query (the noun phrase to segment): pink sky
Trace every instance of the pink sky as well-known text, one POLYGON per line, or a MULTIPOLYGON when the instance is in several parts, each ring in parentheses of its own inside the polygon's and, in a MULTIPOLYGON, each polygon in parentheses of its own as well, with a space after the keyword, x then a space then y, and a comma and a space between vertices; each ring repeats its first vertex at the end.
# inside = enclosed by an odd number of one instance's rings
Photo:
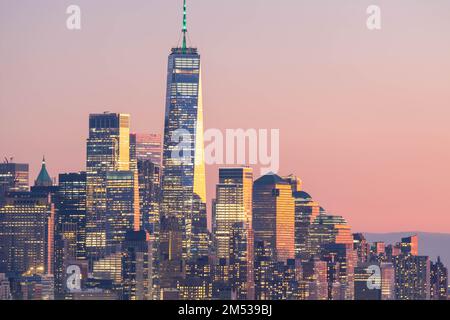
MULTIPOLYGON (((295 173, 303 179, 306 190, 330 212, 345 216, 355 231, 420 231, 450 232, 450 40, 450 2, 446 0, 369 0, 285 0, 279 1, 249 0, 189 0, 189 37, 202 53, 205 128, 280 128, 281 142, 281 174, 295 173), (382 31, 370 32, 366 27, 366 7, 377 3, 382 9, 382 31)), ((46 154, 50 174, 84 169, 88 114, 105 111, 130 113, 134 132, 162 132, 163 125, 167 56, 171 47, 177 44, 181 26, 181 0, 0 0, 0 156, 14 156, 16 161, 31 163, 31 180, 36 176, 42 155, 46 154), (65 26, 66 7, 76 3, 82 8, 82 31, 68 31, 65 26)), ((217 174, 216 167, 208 167, 208 198, 213 197, 217 174)))

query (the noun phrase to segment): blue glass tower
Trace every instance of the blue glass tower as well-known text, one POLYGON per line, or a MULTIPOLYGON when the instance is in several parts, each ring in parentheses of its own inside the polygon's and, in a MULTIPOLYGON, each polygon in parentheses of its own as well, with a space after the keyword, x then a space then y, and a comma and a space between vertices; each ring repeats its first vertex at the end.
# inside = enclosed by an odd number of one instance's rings
POLYGON ((164 135, 163 158, 164 175, 162 182, 161 233, 161 273, 162 285, 166 287, 173 287, 176 283, 176 279, 185 278, 185 263, 202 256, 207 255, 208 247, 206 216, 206 194, 203 135, 203 114, 201 76, 201 59, 196 48, 187 47, 186 2, 184 0, 183 30, 183 41, 181 47, 173 48, 168 60, 168 70, 164 135))

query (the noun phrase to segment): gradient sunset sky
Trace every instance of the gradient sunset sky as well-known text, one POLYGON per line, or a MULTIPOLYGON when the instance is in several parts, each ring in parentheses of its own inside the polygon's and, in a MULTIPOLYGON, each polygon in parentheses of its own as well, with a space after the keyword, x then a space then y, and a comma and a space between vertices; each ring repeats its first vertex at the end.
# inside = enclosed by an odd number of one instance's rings
MULTIPOLYGON (((355 231, 387 232, 415 230, 450 233, 450 0, 279 0, 188 0, 188 26, 191 41, 202 53, 205 128, 281 129, 281 174, 295 173, 303 179, 305 189, 331 213, 343 215, 355 231), (382 31, 369 31, 366 27, 366 8, 373 3, 382 8, 382 31)), ((130 113, 133 132, 163 132, 167 56, 180 37, 182 0, 0 0, 0 156, 14 156, 15 161, 31 163, 31 181, 36 177, 43 153, 51 175, 84 169, 89 114, 106 111, 130 113), (82 12, 82 31, 66 30, 66 8, 71 4, 80 5, 82 12)), ((218 168, 210 165, 207 169, 208 198, 214 197, 218 168)))

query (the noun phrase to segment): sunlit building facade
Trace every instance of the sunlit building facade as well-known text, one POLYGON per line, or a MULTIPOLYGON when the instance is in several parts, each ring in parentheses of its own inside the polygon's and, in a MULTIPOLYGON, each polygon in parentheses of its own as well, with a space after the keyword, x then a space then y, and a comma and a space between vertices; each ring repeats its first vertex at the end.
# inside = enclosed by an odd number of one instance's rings
POLYGON ((233 225, 237 223, 243 223, 251 232, 252 218, 252 201, 253 179, 253 172, 251 168, 221 168, 219 171, 219 183, 216 187, 215 216, 215 228, 214 232, 215 244, 218 258, 229 258, 230 254, 231 234, 233 225))
POLYGON ((295 208, 294 199, 292 195, 292 188, 290 184, 277 175, 273 174, 269 174, 261 177, 254 182, 253 189, 253 219, 254 243, 264 241, 270 244, 276 255, 276 260, 283 261, 294 258, 295 254, 294 236, 295 232, 295 208))
POLYGON ((253 297, 253 244, 252 217, 252 202, 253 172, 251 168, 244 167, 240 168, 223 168, 219 169, 219 183, 216 187, 216 199, 214 207, 214 226, 214 242, 217 258, 226 260, 230 265, 230 276, 227 275, 235 295, 240 299, 253 297))
POLYGON ((401 239, 400 247, 402 255, 403 254, 410 254, 414 256, 418 256, 419 254, 418 236, 417 235, 413 235, 413 236, 406 237, 401 239))
POLYGON ((201 76, 201 60, 197 48, 187 47, 186 4, 184 8, 183 31, 183 43, 181 47, 173 48, 168 60, 168 68, 163 150, 163 161, 164 173, 162 183, 162 205, 161 242, 161 270, 163 279, 162 284, 174 288, 176 284, 176 278, 183 277, 185 262, 208 253, 208 238, 206 220, 206 191, 204 153, 203 124, 203 110, 201 76))
POLYGON ((306 252, 309 257, 319 254, 324 246, 328 244, 349 244, 353 247, 353 236, 351 232, 351 228, 347 223, 347 221, 341 216, 333 215, 322 213, 317 216, 310 228, 307 243, 306 252))
POLYGON ((89 120, 89 137, 87 140, 87 161, 86 165, 87 177, 87 205, 86 228, 86 246, 87 256, 92 260, 97 259, 105 254, 106 247, 107 193, 107 173, 115 171, 128 171, 130 168, 130 122, 129 115, 125 114, 105 113, 101 114, 91 114, 89 120))

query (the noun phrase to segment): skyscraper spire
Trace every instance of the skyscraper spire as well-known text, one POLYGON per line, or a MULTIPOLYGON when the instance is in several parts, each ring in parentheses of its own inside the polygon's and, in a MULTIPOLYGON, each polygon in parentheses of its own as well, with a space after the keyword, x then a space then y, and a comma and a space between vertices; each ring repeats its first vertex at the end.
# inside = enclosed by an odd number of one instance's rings
POLYGON ((183 36, 182 53, 186 53, 187 45, 186 35, 187 31, 187 9, 186 0, 184 0, 183 11, 183 26, 182 30, 183 36))

